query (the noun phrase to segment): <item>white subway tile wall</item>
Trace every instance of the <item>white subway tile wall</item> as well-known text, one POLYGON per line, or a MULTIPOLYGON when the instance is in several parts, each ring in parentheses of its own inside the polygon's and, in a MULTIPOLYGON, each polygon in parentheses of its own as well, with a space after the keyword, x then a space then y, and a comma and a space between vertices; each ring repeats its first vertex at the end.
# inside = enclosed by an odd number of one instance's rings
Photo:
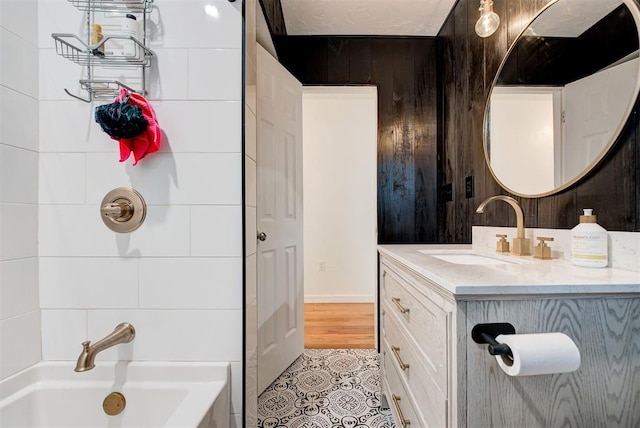
POLYGON ((164 127, 175 129, 171 136, 172 140, 180 141, 180 145, 172 146, 166 140, 161 148, 160 152, 187 153, 207 153, 213 150, 217 153, 239 153, 241 149, 241 127, 236 126, 241 120, 241 103, 237 101, 203 101, 160 101, 154 102, 154 107, 159 119, 164 127), (202 139, 201 135, 214 135, 214 139, 202 139), (211 121, 212 116, 216 118, 215 122, 211 121))
MULTIPOLYGON (((28 258, 37 256, 37 225, 38 207, 34 204, 16 204, 3 202, 0 206, 0 260, 10 260, 28 258)), ((33 173, 37 173, 36 169, 33 173)))
MULTIPOLYGON (((86 77, 83 68, 72 62, 62 58, 56 54, 55 46, 52 38, 49 47, 45 49, 41 48, 39 54, 39 98, 40 102, 52 100, 68 102, 71 98, 64 92, 65 88, 74 93, 79 94, 79 85, 78 80, 86 77)), ((79 131, 84 128, 84 122, 77 122, 73 127, 79 131)), ((67 3, 59 6, 63 10, 67 10, 71 5, 67 3)), ((46 3, 48 0, 40 0, 38 1, 46 3)), ((63 30, 57 32, 66 32, 63 30)), ((86 108, 88 106, 83 103, 86 108)))
POLYGON ((38 169, 38 156, 37 152, 2 144, 0 147, 0 200, 8 202, 24 204, 37 204, 38 175, 33 173, 38 169))
MULTIPOLYGON (((242 212, 240 205, 236 206, 191 206, 191 223, 192 227, 191 242, 191 254, 194 256, 211 257, 218 257, 233 256, 240 257, 242 254, 242 212)), ((250 222, 249 217, 246 222, 250 222)))
POLYGON ((3 379, 23 369, 40 361, 41 353, 41 347, 39 338, 40 334, 40 310, 35 310, 13 317, 0 320, 0 343, 2 343, 2 347, 0 347, 0 378, 3 379))
POLYGON ((150 45, 152 49, 163 48, 181 48, 188 49, 199 48, 222 49, 242 49, 242 16, 240 12, 241 5, 232 3, 226 0, 154 0, 158 7, 152 15, 152 21, 161 23, 152 31, 150 45), (205 14, 205 10, 210 12, 205 14))
POLYGON ((115 153, 92 153, 86 155, 87 172, 86 181, 87 202, 91 204, 99 204, 108 191, 125 183, 135 188, 142 194, 147 204, 160 205, 239 205, 241 201, 240 183, 228 178, 236 178, 241 176, 240 153, 156 153, 143 160, 136 166, 132 166, 130 162, 119 164, 119 155, 115 153))
POLYGON ((41 324, 38 291, 37 226, 38 204, 38 85, 37 0, 1 0, 0 5, 0 380, 5 378, 41 360, 41 324))
POLYGON ((242 307, 242 294, 233 291, 237 284, 242 282, 242 262, 240 258, 206 258, 140 258, 139 291, 139 307, 153 309, 175 308, 186 309, 237 309, 242 307), (185 281, 184 272, 189 272, 190 281, 185 281), (217 278, 213 283, 210 278, 217 278))
MULTIPOLYGON (((123 348, 130 348, 131 354, 124 358, 142 361, 220 361, 240 362, 242 351, 242 310, 158 310, 125 309, 121 310, 88 310, 88 337, 92 339, 102 337, 110 333, 117 324, 126 321, 132 323, 136 330, 136 339, 123 348)), ((120 347, 114 347, 102 352, 98 358, 106 360, 122 359, 120 347)))
POLYGON ((0 262, 0 320, 6 319, 39 309, 38 286, 38 260, 34 257, 5 261, 0 262))
POLYGON ((38 23, 37 19, 38 13, 37 4, 37 0, 2 0, 0 3, 0 26, 9 31, 17 35, 33 46, 37 46, 38 32, 38 23))
POLYGON ((11 59, 0 62, 0 79, 3 85, 16 91, 33 98, 38 97, 38 48, 20 36, 24 33, 14 33, 5 29, 4 27, 0 27, 0 57, 11 59))
MULTIPOLYGON (((149 99, 154 100, 183 100, 188 99, 188 49, 177 49, 153 48, 156 55, 154 62, 154 68, 149 71, 149 99)), ((185 112, 193 112, 194 109, 189 109, 185 112)))
MULTIPOLYGON (((190 207, 179 205, 155 205, 147 206, 147 214, 144 224, 137 230, 129 234, 118 234, 106 228, 101 219, 98 204, 88 205, 39 205, 39 257, 190 257, 190 234, 199 232, 190 226, 190 207)), ((110 274, 117 279, 118 271, 100 274, 110 274)))
POLYGON ((38 150, 38 99, 23 94, 0 83, 0 143, 32 151, 34 152, 38 150))
MULTIPOLYGON (((85 103, 75 101, 64 93, 64 99, 59 101, 40 100, 39 104, 40 118, 39 125, 40 133, 43 137, 40 142, 40 153, 53 153, 58 154, 75 153, 83 156, 87 153, 107 153, 113 151, 118 144, 109 138, 105 138, 105 134, 94 120, 94 111, 85 103)), ((62 58, 54 56, 56 62, 62 62, 62 58)), ((45 50, 41 49, 41 54, 45 50)))
POLYGON ((189 99, 198 100, 241 100, 242 67, 241 50, 223 49, 190 49, 188 59, 188 91, 189 99))
MULTIPOLYGON (((67 309, 61 310, 56 310, 42 309, 42 351, 47 360, 70 360, 70 367, 72 363, 77 358, 82 349, 81 342, 87 339, 88 321, 87 310, 71 310, 67 309)), ((100 338, 90 338, 94 341, 100 338)))
MULTIPOLYGON (((39 189, 38 198, 40 204, 85 204, 86 172, 86 155, 81 153, 39 153, 39 189)), ((68 130, 74 129, 71 125, 68 130)))
POLYGON ((139 308, 139 262, 139 258, 65 257, 41 257, 40 262, 39 274, 40 294, 40 305, 42 309, 72 309, 76 308, 89 309, 139 308), (117 278, 110 274, 117 271, 117 278))
POLYGON ((85 14, 81 11, 72 7, 70 9, 68 0, 37 0, 37 15, 38 35, 38 47, 42 49, 54 49, 54 44, 50 34, 55 33, 72 33, 76 34, 82 38, 86 36, 86 25, 85 14))
MULTIPOLYGON (((162 149, 132 166, 132 159, 119 163, 118 145, 93 121, 93 105, 72 100, 64 93, 63 87, 77 93, 82 68, 56 55, 50 32, 75 32, 82 36, 84 15, 65 0, 39 0, 39 93, 40 163, 38 232, 40 303, 42 310, 42 353, 45 360, 76 360, 83 340, 99 340, 121 322, 132 322, 137 332, 134 342, 102 352, 96 361, 114 359, 231 362, 234 397, 231 420, 240 420, 242 389, 243 292, 242 287, 242 121, 241 117, 242 69, 242 3, 223 0, 155 0, 147 37, 157 56, 147 74, 149 94, 163 132, 162 149), (99 216, 99 205, 104 195, 115 187, 134 187, 148 202, 145 224, 131 234, 118 234, 107 229, 99 216), (217 8, 218 17, 204 13, 207 5, 217 8)), ((118 73, 125 82, 135 85, 136 74, 118 73)))

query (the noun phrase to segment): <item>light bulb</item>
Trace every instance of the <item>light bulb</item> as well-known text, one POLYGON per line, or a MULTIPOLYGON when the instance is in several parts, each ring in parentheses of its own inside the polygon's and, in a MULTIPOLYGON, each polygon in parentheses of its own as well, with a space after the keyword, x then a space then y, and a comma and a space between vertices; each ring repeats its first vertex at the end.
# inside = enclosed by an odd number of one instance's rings
POLYGON ((219 18, 219 12, 217 7, 211 4, 207 4, 204 8, 206 14, 214 18, 219 18))
POLYGON ((475 30, 478 36, 483 37, 487 37, 491 35, 496 31, 499 26, 500 22, 499 16, 492 10, 493 2, 489 0, 482 0, 480 8, 481 15, 477 22, 476 21, 475 30))

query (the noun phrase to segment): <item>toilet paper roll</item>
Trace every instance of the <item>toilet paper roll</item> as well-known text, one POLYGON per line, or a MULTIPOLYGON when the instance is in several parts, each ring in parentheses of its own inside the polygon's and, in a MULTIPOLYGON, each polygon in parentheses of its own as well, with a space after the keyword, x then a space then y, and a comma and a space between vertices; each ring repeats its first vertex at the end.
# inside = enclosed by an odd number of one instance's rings
POLYGON ((496 337, 496 341, 508 345, 511 349, 513 356, 512 360, 507 356, 496 356, 497 361, 502 370, 510 376, 523 376, 570 372, 579 369, 581 359, 579 350, 571 338, 562 333, 540 333, 538 334, 524 334, 500 335, 496 337))

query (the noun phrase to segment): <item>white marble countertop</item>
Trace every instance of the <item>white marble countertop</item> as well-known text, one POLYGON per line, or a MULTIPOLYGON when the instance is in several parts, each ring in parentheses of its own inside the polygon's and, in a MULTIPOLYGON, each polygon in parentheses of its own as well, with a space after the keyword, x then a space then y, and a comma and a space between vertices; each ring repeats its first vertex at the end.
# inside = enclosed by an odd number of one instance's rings
POLYGON ((559 259, 541 260, 528 256, 505 255, 480 249, 472 250, 472 245, 381 245, 377 247, 382 256, 387 256, 407 267, 408 269, 434 283, 457 298, 478 298, 488 296, 559 295, 584 295, 601 294, 605 295, 634 294, 640 297, 640 272, 636 272, 610 268, 587 268, 574 266, 568 261, 559 259), (486 265, 468 265, 451 263, 433 256, 441 254, 459 253, 468 252, 507 263, 502 264, 486 265), (433 254, 422 254, 420 250, 426 251, 433 254))

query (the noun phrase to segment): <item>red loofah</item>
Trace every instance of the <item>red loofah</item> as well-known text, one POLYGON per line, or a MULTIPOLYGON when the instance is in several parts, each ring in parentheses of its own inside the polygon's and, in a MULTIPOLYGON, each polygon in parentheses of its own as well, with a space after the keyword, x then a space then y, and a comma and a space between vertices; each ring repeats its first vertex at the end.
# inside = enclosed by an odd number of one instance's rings
POLYGON ((134 159, 134 166, 143 158, 148 154, 159 150, 161 141, 161 132, 154 109, 148 101, 142 96, 136 93, 127 91, 125 88, 121 88, 119 96, 113 101, 120 101, 129 96, 127 103, 140 107, 148 124, 147 130, 135 137, 128 139, 119 139, 120 149, 120 162, 126 161, 133 152, 134 159))

